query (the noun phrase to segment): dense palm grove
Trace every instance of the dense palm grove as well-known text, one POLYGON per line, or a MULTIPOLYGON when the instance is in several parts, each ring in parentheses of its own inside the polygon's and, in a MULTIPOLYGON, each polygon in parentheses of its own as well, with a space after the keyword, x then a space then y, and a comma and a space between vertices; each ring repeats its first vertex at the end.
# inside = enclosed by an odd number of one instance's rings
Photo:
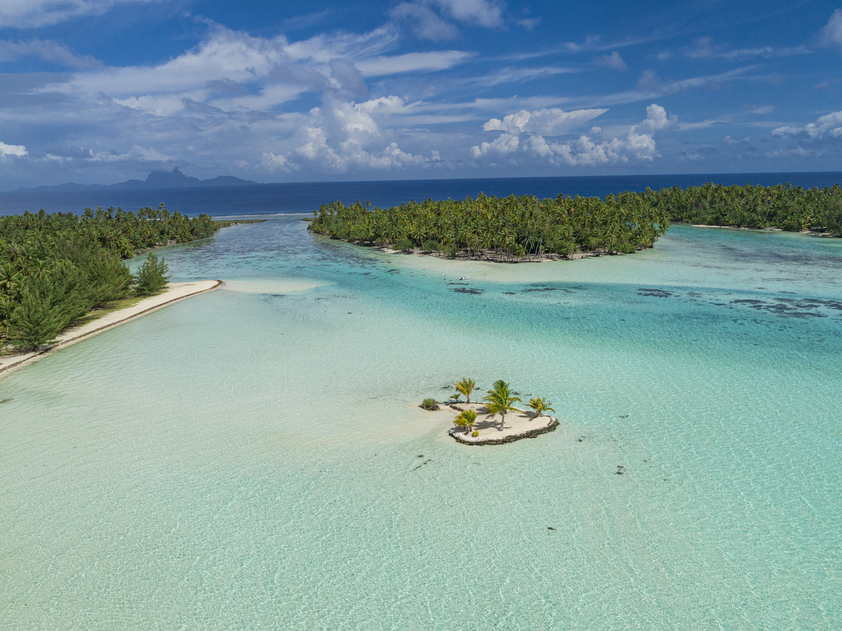
POLYGON ((138 250, 169 243, 180 243, 211 236, 218 227, 208 215, 190 218, 177 212, 171 213, 162 205, 158 209, 144 208, 135 213, 112 209, 92 211, 87 208, 81 216, 70 213, 28 213, 0 217, 0 346, 10 342, 17 347, 34 348, 54 337, 59 331, 94 308, 125 297, 132 289, 133 279, 121 259, 130 257, 138 250))
POLYGON ((501 260, 525 259, 548 255, 567 256, 578 251, 630 252, 651 246, 669 227, 669 215, 663 207, 647 203, 646 197, 632 193, 622 193, 605 199, 576 197, 539 200, 533 196, 498 198, 480 194, 477 199, 413 202, 386 209, 374 208, 357 203, 349 207, 339 202, 321 206, 310 225, 312 230, 335 238, 407 250, 419 247, 426 251, 436 250, 452 256, 462 253, 469 256, 501 260))
POLYGON ((312 230, 338 239, 405 250, 415 249, 498 260, 520 260, 549 255, 568 256, 576 252, 606 252, 629 253, 652 245, 667 229, 670 222, 762 228, 775 227, 789 231, 814 230, 842 236, 842 188, 805 189, 787 184, 773 187, 707 185, 611 195, 604 198, 562 197, 540 200, 533 196, 499 198, 480 195, 476 200, 411 202, 387 209, 373 208, 359 203, 349 206, 337 202, 321 206, 311 223, 312 230))
POLYGON ((693 224, 758 228, 768 228, 772 227, 795 232, 806 230, 826 231, 837 236, 842 236, 842 189, 837 185, 822 189, 805 189, 785 184, 769 187, 747 185, 743 186, 725 186, 706 184, 700 187, 691 187, 683 190, 677 187, 641 193, 648 203, 667 209, 672 221, 693 224))

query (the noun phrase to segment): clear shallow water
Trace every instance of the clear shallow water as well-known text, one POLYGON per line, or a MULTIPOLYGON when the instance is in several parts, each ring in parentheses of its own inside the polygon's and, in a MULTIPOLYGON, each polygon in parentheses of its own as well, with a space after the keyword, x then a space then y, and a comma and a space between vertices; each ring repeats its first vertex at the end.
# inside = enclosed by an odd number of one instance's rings
POLYGON ((636 255, 537 265, 462 263, 381 253, 311 236, 295 217, 229 228, 210 241, 165 249, 175 279, 224 278, 230 287, 185 301, 63 351, 0 380, 0 437, 0 621, 9 628, 507 628, 839 628, 842 624, 842 522, 840 397, 842 335, 842 242, 788 235, 675 227, 653 249, 636 255), (502 376, 523 394, 550 397, 565 425, 551 435, 498 448, 466 448, 444 436, 446 427, 413 405, 467 374, 486 387, 502 376))

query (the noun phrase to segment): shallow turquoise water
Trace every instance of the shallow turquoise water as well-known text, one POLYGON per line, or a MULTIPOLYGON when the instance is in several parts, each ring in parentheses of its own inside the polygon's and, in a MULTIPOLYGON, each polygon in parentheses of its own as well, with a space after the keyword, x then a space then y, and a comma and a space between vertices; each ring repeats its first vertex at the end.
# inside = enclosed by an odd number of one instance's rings
POLYGON ((0 380, 0 438, 0 628, 211 628, 390 629, 683 628, 842 628, 842 522, 840 394, 842 390, 842 243, 791 235, 676 227, 651 250, 631 256, 558 263, 505 266, 390 255, 309 236, 303 223, 290 218, 229 228, 207 242, 165 249, 175 279, 224 278, 228 288, 184 301, 63 351, 0 380), (468 374, 484 387, 502 376, 524 395, 544 395, 553 401, 564 426, 550 435, 497 448, 467 448, 445 436, 446 425, 414 406, 425 396, 445 397, 447 385, 468 374))

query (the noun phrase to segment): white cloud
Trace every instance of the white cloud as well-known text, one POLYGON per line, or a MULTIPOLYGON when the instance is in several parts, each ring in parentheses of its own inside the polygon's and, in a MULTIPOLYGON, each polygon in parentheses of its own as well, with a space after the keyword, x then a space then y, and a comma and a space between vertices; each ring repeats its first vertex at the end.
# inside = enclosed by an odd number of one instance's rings
POLYGON ((604 66, 613 70, 624 71, 629 67, 617 51, 613 51, 610 55, 598 56, 595 61, 599 65, 604 66))
POLYGON ((549 108, 531 112, 524 110, 505 116, 503 120, 492 118, 483 125, 483 131, 528 132, 538 133, 546 135, 558 135, 601 115, 608 111, 607 109, 589 109, 570 111, 566 112, 557 108, 549 108))
POLYGON ((410 53, 394 56, 385 56, 359 61, 356 65, 365 76, 380 76, 419 71, 438 71, 450 68, 470 58, 472 53, 460 51, 436 51, 421 53, 410 53))
POLYGON ((117 5, 135 3, 147 4, 160 0, 3 0, 2 7, 0 11, 0 27, 33 28, 56 24, 74 18, 87 15, 102 15, 117 5))
POLYGON ((22 157, 28 155, 28 151, 26 150, 25 146, 21 145, 11 145, 1 142, 0 143, 0 157, 4 158, 7 156, 11 156, 22 157))
POLYGON ((490 143, 485 142, 471 148, 471 154, 475 160, 491 152, 498 154, 508 154, 517 151, 520 143, 518 136, 507 133, 506 132, 490 143))
POLYGON ((835 45, 842 45, 842 9, 836 9, 831 16, 828 22, 820 31, 819 37, 822 44, 830 46, 835 45))
MULTIPOLYGON (((457 27, 446 19, 488 28, 497 28, 503 26, 502 5, 488 0, 417 0, 413 2, 401 2, 389 13, 392 19, 411 23, 415 35, 420 38, 435 41, 457 38, 459 33, 457 27)), ((537 21, 524 20, 522 25, 531 28, 537 21)))
POLYGON ((818 118, 816 123, 812 123, 802 126, 784 126, 773 130, 773 135, 779 136, 805 134, 812 139, 822 139, 827 133, 835 138, 842 136, 842 111, 838 111, 818 118))
POLYGON ((646 108, 647 118, 639 124, 641 125, 639 126, 651 131, 661 130, 667 127, 673 123, 673 120, 669 119, 665 109, 663 107, 653 103, 646 108))
MULTIPOLYGON (((507 116, 502 121, 493 118, 484 125, 483 130, 501 130, 505 132, 492 142, 485 142, 471 148, 471 155, 475 160, 490 154, 510 154, 520 151, 554 165, 583 166, 594 166, 612 163, 625 163, 631 160, 651 161, 660 156, 656 149, 654 133, 673 125, 676 120, 669 118, 664 108, 652 103, 647 109, 647 118, 631 127, 623 134, 606 140, 602 138, 602 130, 598 127, 592 128, 589 134, 582 134, 578 138, 562 142, 548 141, 540 131, 544 129, 555 130, 559 129, 550 116, 544 115, 541 121, 532 126, 533 113, 523 111, 507 116), (516 134, 527 132, 527 137, 522 143, 516 134)), ((595 117, 608 110, 580 110, 589 114, 580 117, 581 122, 595 117)), ((544 110, 552 113, 556 121, 560 118, 558 114, 562 110, 544 110)), ((573 123, 568 119, 565 123, 573 123)))
POLYGON ((95 154, 91 157, 91 161, 108 163, 117 162, 166 163, 176 162, 178 160, 173 156, 167 155, 153 148, 144 147, 137 145, 133 145, 130 150, 125 153, 121 154, 114 152, 104 152, 95 154))
POLYGON ((14 42, 0 40, 0 62, 11 61, 19 58, 34 57, 46 61, 56 63, 67 68, 82 69, 96 67, 102 64, 90 55, 78 56, 67 48, 64 44, 55 41, 34 39, 26 42, 14 42))
POLYGON ((485 27, 498 27, 502 25, 502 8, 499 4, 485 0, 431 0, 431 3, 439 5, 442 9, 456 20, 469 23, 475 23, 485 27))
POLYGON ((444 20, 429 7, 421 4, 406 2, 402 2, 391 11, 390 16, 396 20, 404 20, 412 23, 414 32, 419 38, 434 41, 457 39, 459 32, 455 25, 444 20))
MULTIPOLYGON (((285 169, 287 160, 284 155, 276 155, 270 151, 269 152, 265 152, 261 155, 260 166, 271 171, 279 169, 285 169)), ((247 161, 244 166, 248 166, 247 161)))

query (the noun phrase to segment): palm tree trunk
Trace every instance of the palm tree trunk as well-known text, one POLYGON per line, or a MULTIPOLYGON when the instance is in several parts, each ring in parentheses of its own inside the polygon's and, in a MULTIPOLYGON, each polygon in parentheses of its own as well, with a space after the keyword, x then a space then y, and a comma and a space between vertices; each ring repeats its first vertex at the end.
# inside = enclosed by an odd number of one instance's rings
POLYGON ((505 418, 505 414, 501 414, 501 424, 499 428, 498 427, 499 431, 503 431, 504 427, 505 418))

